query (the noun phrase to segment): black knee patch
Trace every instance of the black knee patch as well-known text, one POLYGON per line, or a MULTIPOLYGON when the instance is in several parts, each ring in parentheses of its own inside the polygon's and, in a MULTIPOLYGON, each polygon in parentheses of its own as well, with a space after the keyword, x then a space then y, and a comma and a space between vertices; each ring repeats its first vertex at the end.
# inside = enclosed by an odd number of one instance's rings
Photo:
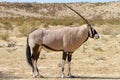
POLYGON ((67 53, 65 52, 63 52, 62 59, 66 61, 67 55, 67 53))
POLYGON ((68 59, 67 57, 69 63, 70 61, 71 63, 72 55, 70 54, 68 54, 68 59))

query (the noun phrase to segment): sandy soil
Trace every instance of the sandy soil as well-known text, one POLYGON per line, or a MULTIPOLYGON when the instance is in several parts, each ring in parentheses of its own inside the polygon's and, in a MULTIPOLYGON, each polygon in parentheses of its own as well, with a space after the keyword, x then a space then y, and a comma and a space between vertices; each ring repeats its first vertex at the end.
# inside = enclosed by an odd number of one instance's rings
MULTIPOLYGON (((120 39, 120 35, 114 36, 109 35, 103 36, 103 34, 99 40, 90 39, 82 46, 74 52, 71 66, 72 70, 72 74, 75 75, 75 78, 70 78, 70 80, 72 79, 87 80, 85 79, 90 80, 95 79, 93 80, 106 79, 120 79, 120 39)), ((41 55, 38 62, 38 67, 40 71, 40 73, 46 78, 32 78, 31 73, 30 75, 31 69, 27 63, 26 60, 25 52, 26 38, 20 38, 15 40, 17 42, 15 47, 1 47, 0 50, 0 80, 38 80, 42 79, 57 80, 61 80, 60 75, 60 67, 61 59, 62 55, 61 52, 55 52, 42 50, 41 55)), ((65 65, 65 73, 67 76, 67 65, 65 65)), ((68 78, 64 78, 64 80, 68 80, 68 78)))

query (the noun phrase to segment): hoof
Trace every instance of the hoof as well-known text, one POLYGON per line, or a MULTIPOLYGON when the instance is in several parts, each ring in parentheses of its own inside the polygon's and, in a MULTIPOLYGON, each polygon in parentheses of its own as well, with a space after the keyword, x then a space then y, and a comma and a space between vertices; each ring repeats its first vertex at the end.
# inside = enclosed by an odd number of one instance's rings
POLYGON ((44 76, 40 75, 39 76, 40 78, 44 78, 44 76))
POLYGON ((65 78, 64 74, 61 74, 60 76, 61 78, 65 78))
POLYGON ((38 74, 33 74, 32 77, 34 78, 36 78, 40 75, 38 74))
POLYGON ((62 74, 61 78, 65 78, 64 74, 63 76, 62 74))
POLYGON ((33 78, 37 78, 37 75, 32 75, 33 78))
POLYGON ((75 78, 75 76, 71 75, 66 76, 69 78, 75 78))
POLYGON ((31 77, 36 78, 44 78, 44 76, 40 75, 34 75, 31 77))

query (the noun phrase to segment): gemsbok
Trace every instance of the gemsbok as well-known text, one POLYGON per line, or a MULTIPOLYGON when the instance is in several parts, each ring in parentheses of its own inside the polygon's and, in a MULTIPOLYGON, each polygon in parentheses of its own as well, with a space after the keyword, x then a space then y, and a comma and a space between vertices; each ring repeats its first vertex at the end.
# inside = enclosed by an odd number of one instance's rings
POLYGON ((73 11, 83 19, 87 24, 85 24, 79 27, 66 27, 58 29, 53 30, 47 29, 38 29, 30 33, 29 34, 27 38, 26 56, 26 57, 29 64, 32 68, 32 71, 33 77, 37 77, 38 76, 43 77, 39 72, 37 65, 37 63, 40 53, 41 49, 44 47, 51 50, 56 51, 63 51, 62 58, 61 76, 62 78, 65 77, 64 74, 64 67, 66 60, 68 63, 68 77, 73 77, 71 73, 71 68, 70 66, 72 58, 72 53, 83 44, 83 43, 87 41, 89 37, 92 38, 98 39, 99 38, 99 34, 97 32, 88 21, 89 20, 87 20, 80 14, 76 11, 70 7, 66 5, 64 6, 66 6, 73 11))

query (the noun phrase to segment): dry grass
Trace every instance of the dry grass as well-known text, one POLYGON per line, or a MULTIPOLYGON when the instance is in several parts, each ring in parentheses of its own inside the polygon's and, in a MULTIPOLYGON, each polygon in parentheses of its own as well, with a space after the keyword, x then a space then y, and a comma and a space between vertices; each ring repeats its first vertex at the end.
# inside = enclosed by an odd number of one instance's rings
MULTIPOLYGON (((44 27, 45 28, 49 28, 49 26, 53 26, 54 27, 58 25, 69 26, 76 26, 77 23, 77 26, 84 24, 84 21, 83 21, 79 19, 68 17, 60 19, 56 19, 42 18, 41 19, 37 18, 28 18, 30 17, 26 18, 22 17, 20 18, 11 18, 7 19, 7 22, 6 20, 2 18, 0 21, 0 23, 4 26, 0 27, 6 29, 4 30, 9 30, 9 31, 13 30, 14 27, 14 29, 18 28, 18 30, 21 34, 25 36, 32 31, 38 28, 44 27), (15 26, 15 27, 12 26, 16 25, 15 26)), ((98 19, 91 19, 89 20, 93 26, 97 27, 99 32, 100 33, 106 35, 116 35, 120 34, 119 29, 120 31, 119 25, 120 25, 119 21, 120 23, 120 20, 115 18, 116 19, 105 19, 107 20, 96 18, 98 19)))
MULTIPOLYGON (((74 13, 70 10, 64 6, 62 5, 64 4, 58 3, 51 4, 49 3, 44 4, 32 3, 14 3, 0 2, 0 23, 0 24, 4 25, 2 27, 3 28, 6 30, 12 30, 18 28, 17 30, 23 35, 26 36, 28 33, 37 28, 42 28, 40 27, 48 28, 52 25, 54 27, 58 25, 71 26, 71 25, 74 26, 77 24, 77 26, 80 25, 84 24, 85 22, 74 13)), ((119 7, 120 2, 109 2, 107 3, 69 3, 67 4, 76 10, 80 13, 91 22, 94 26, 99 28, 99 27, 101 28, 97 30, 102 34, 107 35, 116 35, 120 34, 118 25, 120 25, 120 21, 119 17, 120 13, 119 11, 120 11, 118 7, 119 7), (106 25, 105 27, 103 26, 106 25), (113 15, 114 14, 116 15, 113 15)), ((1 28, 1 25, 0 27, 1 28)))

